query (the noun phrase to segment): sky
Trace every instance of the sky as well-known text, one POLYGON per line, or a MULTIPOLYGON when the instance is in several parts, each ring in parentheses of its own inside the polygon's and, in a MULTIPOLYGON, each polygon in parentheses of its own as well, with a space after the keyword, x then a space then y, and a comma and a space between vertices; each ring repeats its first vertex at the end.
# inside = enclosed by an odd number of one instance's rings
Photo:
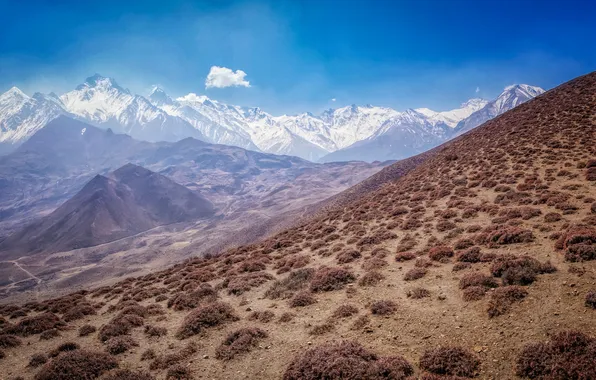
POLYGON ((136 93, 146 95, 152 85, 158 85, 175 97, 191 92, 232 104, 258 106, 274 115, 321 111, 351 104, 369 104, 399 109, 426 107, 439 111, 450 109, 472 97, 495 98, 507 84, 524 83, 549 88, 596 69, 596 7, 586 0, 549 1, 507 0, 425 0, 409 1, 389 0, 195 1, 182 0, 140 1, 0 0, 0 92, 16 86, 31 95, 34 91, 63 93, 70 90, 95 73, 115 78, 118 83, 136 93))

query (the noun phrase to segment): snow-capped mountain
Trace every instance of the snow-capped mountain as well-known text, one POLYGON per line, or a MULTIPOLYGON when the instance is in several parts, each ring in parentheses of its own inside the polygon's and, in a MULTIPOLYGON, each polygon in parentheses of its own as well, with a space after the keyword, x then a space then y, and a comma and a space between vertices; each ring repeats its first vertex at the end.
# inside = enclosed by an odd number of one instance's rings
POLYGON ((0 96, 0 151, 10 151, 46 125, 51 120, 64 113, 63 107, 59 98, 54 94, 45 95, 40 93, 35 93, 31 98, 17 88, 13 87, 5 93, 0 96))
POLYGON ((190 137, 217 144, 231 145, 261 152, 297 156, 313 161, 397 159, 422 151, 473 128, 494 117, 544 92, 541 88, 525 85, 508 86, 500 96, 491 102, 481 99, 472 99, 453 110, 438 112, 425 108, 412 109, 400 112, 390 108, 353 105, 325 111, 318 115, 308 114, 274 116, 257 107, 249 108, 226 104, 192 93, 174 99, 158 87, 154 87, 148 97, 137 95, 118 85, 115 80, 96 74, 75 89, 60 96, 36 93, 31 98, 15 87, 0 96, 0 153, 16 147, 57 116, 64 114, 98 126, 129 134, 137 139, 151 141, 176 141, 190 137))
POLYGON ((427 117, 428 121, 433 124, 443 123, 452 128, 456 127, 460 121, 468 117, 473 113, 481 109, 487 105, 488 101, 483 99, 475 98, 463 103, 459 108, 447 111, 439 112, 434 111, 427 108, 419 108, 414 110, 427 117))
POLYGON ((506 87, 500 95, 494 100, 486 104, 485 106, 473 113, 468 117, 457 124, 455 131, 457 135, 462 134, 507 111, 545 92, 542 88, 523 84, 517 84, 506 87))
POLYGON ((370 161, 378 161, 401 159, 417 154, 432 148, 460 134, 470 130, 495 117, 545 92, 542 88, 525 85, 513 85, 505 88, 503 92, 494 100, 490 102, 480 99, 473 99, 465 103, 458 109, 442 112, 437 112, 424 108, 409 110, 387 120, 371 137, 357 142, 348 147, 334 152, 324 157, 320 161, 325 162, 359 160, 370 161))
POLYGON ((121 87, 112 79, 96 74, 72 91, 62 95, 60 99, 66 110, 75 115, 98 126, 111 128, 117 131, 125 133, 137 139, 149 141, 177 141, 187 137, 193 137, 199 139, 204 139, 200 131, 179 117, 173 116, 152 104, 144 97, 132 94, 128 90, 121 87))

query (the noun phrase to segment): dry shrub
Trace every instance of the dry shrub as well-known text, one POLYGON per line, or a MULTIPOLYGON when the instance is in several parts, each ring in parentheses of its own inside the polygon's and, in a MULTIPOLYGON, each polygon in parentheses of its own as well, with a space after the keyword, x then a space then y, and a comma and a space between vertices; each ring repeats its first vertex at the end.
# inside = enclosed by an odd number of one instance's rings
POLYGON ((316 292, 323 291, 330 291, 342 289, 347 284, 355 281, 356 277, 353 273, 345 269, 337 267, 333 268, 323 267, 316 272, 311 281, 310 288, 311 290, 316 292))
POLYGON ((268 273, 254 272, 235 276, 228 278, 223 282, 223 286, 227 288, 228 294, 233 295, 240 295, 254 288, 258 287, 267 282, 274 279, 274 277, 268 273))
POLYGON ((318 325, 313 326, 309 331, 309 335, 319 336, 322 335, 326 334, 334 330, 334 325, 330 322, 325 322, 325 323, 318 325))
POLYGON ((29 362, 28 366, 33 368, 38 367, 41 365, 45 364, 48 360, 47 356, 45 354, 37 353, 38 354, 33 354, 30 359, 29 362))
POLYGON ((424 288, 418 287, 417 287, 407 291, 407 297, 414 299, 419 299, 427 297, 430 297, 430 291, 424 288))
POLYGON ((128 369, 121 369, 111 372, 102 378, 102 380, 152 380, 156 379, 149 373, 144 371, 135 371, 128 369))
POLYGON ((420 268, 416 267, 411 269, 407 272, 405 273, 404 278, 405 281, 411 281, 419 279, 425 276, 428 270, 424 268, 420 268))
POLYGON ((96 315, 96 310, 92 305, 88 304, 80 304, 68 310, 63 316, 64 321, 68 322, 84 318, 85 316, 92 315, 96 315))
POLYGON ((524 229, 516 227, 509 227, 498 229, 489 234, 488 239, 488 244, 491 246, 506 245, 511 244, 532 242, 534 240, 534 236, 531 230, 524 229))
POLYGON ((167 334, 167 329, 168 328, 155 326, 148 325, 144 327, 144 332, 147 337, 157 337, 166 336, 167 334))
POLYGON ((11 348, 16 347, 22 344, 21 340, 15 336, 13 335, 5 334, 1 334, 0 337, 0 348, 11 348))
POLYGON ((460 289, 465 289, 472 286, 480 286, 488 288, 494 288, 498 287, 498 283, 493 277, 479 273, 468 273, 463 276, 460 280, 459 285, 460 289))
POLYGON ((380 269, 387 265, 387 263, 383 258, 379 257, 373 257, 364 261, 362 265, 362 269, 366 271, 371 271, 375 270, 380 269))
POLYGON ((552 213, 547 213, 544 217, 545 222, 550 223, 556 222, 561 220, 562 219, 562 215, 558 213, 550 212, 552 213))
POLYGON ((466 301, 476 301, 482 299, 486 293, 488 289, 487 287, 481 286, 470 286, 463 290, 463 300, 466 301))
POLYGON ((371 271, 366 273, 359 279, 358 284, 363 287, 374 286, 378 285, 385 277, 385 276, 380 273, 376 271, 371 271))
POLYGON ((362 256, 360 252, 356 250, 352 249, 351 250, 347 250, 342 252, 337 255, 337 260, 338 264, 346 264, 354 261, 358 259, 362 256))
POLYGON ((289 298, 297 291, 303 289, 315 274, 315 270, 312 268, 303 268, 290 272, 287 277, 281 280, 276 280, 265 293, 265 297, 270 299, 289 298))
POLYGON ((189 337, 203 332, 204 329, 221 325, 230 322, 236 321, 239 319, 231 305, 221 302, 215 302, 210 304, 200 307, 188 314, 183 321, 182 325, 177 333, 177 337, 181 339, 189 337))
POLYGON ((97 378, 106 372, 118 366, 117 360, 110 355, 105 353, 83 350, 73 350, 75 351, 66 352, 53 359, 49 362, 45 364, 35 376, 35 380, 60 380, 83 379, 93 379, 97 378))
POLYGON ((586 294, 585 301, 585 305, 593 309, 596 309, 596 291, 590 291, 586 294))
POLYGON ((561 235, 555 245, 556 249, 565 249, 565 257, 567 261, 576 262, 594 260, 596 260, 596 230, 591 228, 579 227, 571 228, 561 235))
POLYGON ((347 304, 348 305, 342 305, 337 308, 332 314, 332 318, 347 318, 352 316, 358 313, 358 309, 356 306, 347 304))
POLYGON ((303 307, 311 305, 317 302, 316 299, 310 292, 307 291, 303 291, 298 293, 293 297, 289 300, 289 306, 293 308, 298 307, 303 307))
POLYGON ((45 331, 40 334, 40 340, 48 340, 59 337, 61 336, 60 331, 57 329, 50 329, 45 331))
POLYGON ((107 341, 111 338, 115 337, 129 334, 133 326, 132 324, 123 322, 118 323, 110 322, 100 328, 98 335, 99 340, 103 342, 107 341))
POLYGON ((471 268, 471 264, 467 262, 458 262, 453 266, 452 271, 454 271, 454 272, 463 270, 471 268))
POLYGON ((495 289, 492 293, 492 295, 488 305, 488 314, 490 318, 496 317, 505 313, 509 310, 512 304, 519 302, 527 296, 528 292, 522 287, 513 285, 514 286, 507 286, 495 289))
POLYGON ((528 256, 503 255, 495 259, 491 267, 492 274, 496 277, 501 277, 504 285, 528 285, 535 281, 538 274, 549 273, 556 271, 556 269, 549 262, 541 263, 537 260, 528 256))
POLYGON ((96 332, 97 330, 95 326, 89 325, 84 325, 79 328, 79 336, 81 337, 89 335, 96 332))
POLYGON ((389 315, 394 313, 397 309, 397 305, 395 302, 388 300, 379 300, 381 301, 376 301, 371 304, 370 308, 373 315, 389 315))
POLYGON ((374 380, 387 379, 402 380, 413 374, 413 367, 402 357, 381 358, 366 349, 356 342, 343 341, 338 343, 328 343, 309 350, 295 358, 290 364, 283 376, 283 380, 316 380, 320 379, 335 380, 356 380, 361 379, 374 380))
POLYGON ((156 355, 155 351, 152 349, 150 348, 146 350, 141 354, 141 361, 150 360, 155 359, 156 355))
POLYGON ((263 323, 267 323, 271 321, 275 316, 275 315, 272 311, 266 310, 264 311, 255 311, 251 313, 248 319, 251 320, 255 320, 263 323))
POLYGON ((412 252, 400 252, 396 254, 395 259, 398 262, 402 262, 412 260, 416 258, 417 256, 412 252))
POLYGON ((17 335, 26 337, 30 335, 39 334, 47 330, 60 328, 66 325, 57 315, 50 312, 45 312, 45 313, 30 317, 25 317, 16 324, 5 329, 4 333, 17 335))
POLYGON ((541 379, 591 379, 596 373, 596 339, 588 336, 578 331, 564 331, 553 336, 550 342, 529 344, 524 347, 517 360, 516 374, 522 378, 541 379))
POLYGON ((280 317, 278 320, 278 322, 282 323, 286 323, 292 321, 295 316, 293 313, 288 312, 284 312, 280 317))
POLYGON ((169 368, 166 374, 166 380, 192 380, 193 378, 191 370, 189 368, 179 364, 177 364, 169 368))
POLYGON ((455 254, 452 248, 448 246, 438 246, 430 249, 429 254, 430 259, 437 261, 446 261, 455 254))
POLYGON ((53 349, 55 350, 50 351, 48 355, 52 358, 57 356, 63 352, 73 351, 76 350, 80 349, 80 347, 77 343, 73 342, 68 342, 60 344, 57 348, 53 349))
MULTIPOLYGON (((167 354, 164 354, 157 357, 152 361, 149 367, 150 370, 161 370, 170 367, 183 361, 189 358, 197 352, 197 346, 192 342, 187 345, 187 346, 176 352, 167 354)), ((144 360, 150 359, 149 355, 155 357, 155 352, 151 352, 150 353, 148 349, 143 355, 148 357, 144 360)))
POLYGON ((128 336, 118 336, 109 339, 105 342, 106 350, 109 354, 115 355, 123 353, 134 347, 138 346, 138 343, 132 337, 128 336))
POLYGON ((473 377, 477 374, 480 365, 480 361, 477 356, 465 349, 460 347, 443 346, 438 348, 425 351, 420 359, 419 367, 429 372, 440 375, 458 376, 465 377, 473 377))
POLYGON ((257 345, 260 340, 268 336, 266 332, 258 328, 243 328, 229 334, 221 345, 216 350, 216 358, 222 360, 230 360, 240 354, 248 352, 257 345))
POLYGON ((482 260, 482 255, 481 251, 479 247, 471 247, 463 251, 458 254, 456 260, 460 262, 475 263, 481 262, 482 260))

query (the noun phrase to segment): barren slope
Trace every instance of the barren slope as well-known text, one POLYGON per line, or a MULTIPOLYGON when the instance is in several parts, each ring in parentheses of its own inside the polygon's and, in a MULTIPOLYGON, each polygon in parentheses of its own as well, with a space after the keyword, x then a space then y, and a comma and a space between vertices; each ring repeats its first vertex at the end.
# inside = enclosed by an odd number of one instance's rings
POLYGON ((531 378, 588 379, 596 378, 596 309, 596 240, 596 73, 592 73, 563 85, 491 121, 445 146, 403 177, 394 179, 302 226, 288 230, 259 243, 229 250, 214 258, 199 258, 160 272, 56 300, 4 307, 6 332, 21 337, 22 345, 4 349, 6 357, 0 360, 0 370, 9 377, 19 375, 26 378, 55 379, 58 369, 79 370, 94 378, 80 363, 90 360, 102 374, 114 367, 148 372, 145 378, 290 379, 341 378, 404 379, 410 376, 429 380, 470 378, 495 379, 531 378), (45 353, 71 340, 87 351, 62 352, 42 367, 26 366, 32 354, 45 353), (40 341, 38 332, 56 326, 61 337, 40 341), (88 323, 99 330, 79 338, 79 328, 88 323), (89 303, 85 312, 71 307, 84 301, 89 303), (114 353, 115 361, 99 356, 105 351, 114 353), (345 339, 358 344, 328 345, 345 339), (579 333, 559 335, 571 328, 579 333), (552 339, 553 343, 527 346, 552 339), (57 325, 66 318, 68 328, 57 325))

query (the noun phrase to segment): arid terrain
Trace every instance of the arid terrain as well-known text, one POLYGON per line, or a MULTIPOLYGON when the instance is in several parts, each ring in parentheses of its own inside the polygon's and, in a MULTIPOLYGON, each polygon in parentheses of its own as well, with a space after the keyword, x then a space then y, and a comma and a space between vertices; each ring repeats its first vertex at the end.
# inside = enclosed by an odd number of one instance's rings
MULTIPOLYGON (((596 379, 596 72, 565 83, 422 156, 391 165, 363 183, 320 205, 321 210, 292 227, 257 242, 190 259, 167 269, 47 300, 5 303, 0 309, 0 372, 5 379, 351 379, 423 379, 428 380, 495 379, 596 379)), ((155 233, 132 251, 116 252, 102 259, 122 263, 170 253, 161 249, 155 233)), ((189 239, 171 243, 192 252, 209 227, 203 226, 200 232, 191 228, 176 233, 189 239)), ((92 247, 84 252, 69 252, 63 259, 95 254, 92 247)), ((41 276, 25 265, 31 276, 41 276)), ((21 261, 2 264, 20 266, 21 261)))

